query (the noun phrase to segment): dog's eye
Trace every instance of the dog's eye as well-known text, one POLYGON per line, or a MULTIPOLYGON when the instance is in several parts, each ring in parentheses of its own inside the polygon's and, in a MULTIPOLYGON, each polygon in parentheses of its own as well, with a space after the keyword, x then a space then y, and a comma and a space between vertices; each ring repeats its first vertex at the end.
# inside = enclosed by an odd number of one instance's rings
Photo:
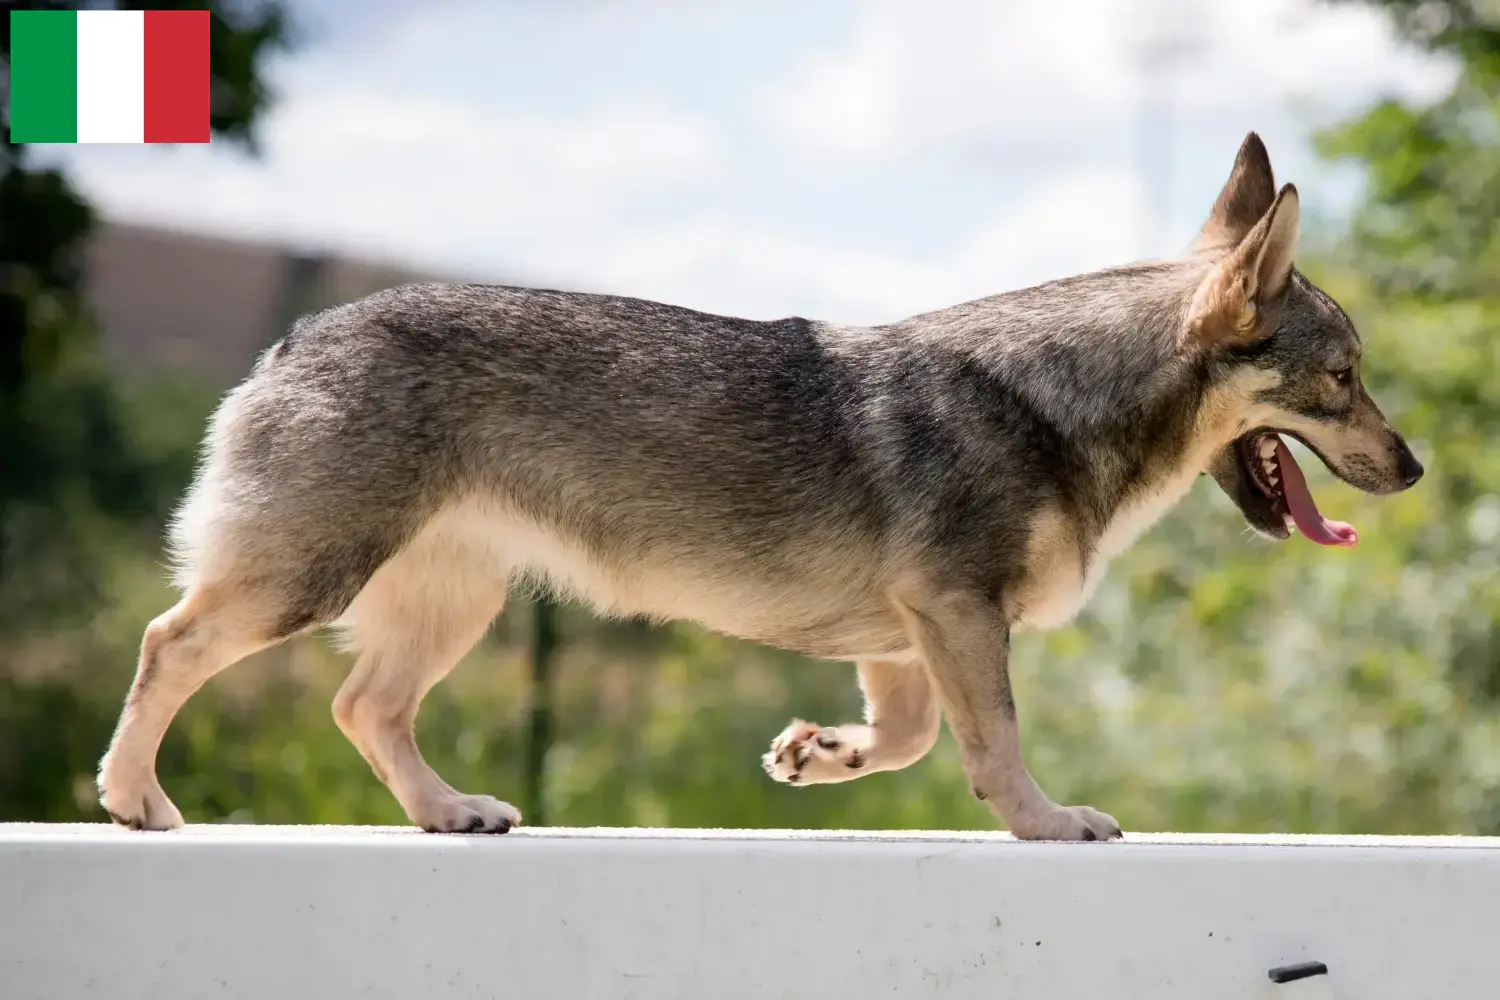
POLYGON ((1335 380, 1342 385, 1348 384, 1352 377, 1352 367, 1346 367, 1333 371, 1330 373, 1335 380))

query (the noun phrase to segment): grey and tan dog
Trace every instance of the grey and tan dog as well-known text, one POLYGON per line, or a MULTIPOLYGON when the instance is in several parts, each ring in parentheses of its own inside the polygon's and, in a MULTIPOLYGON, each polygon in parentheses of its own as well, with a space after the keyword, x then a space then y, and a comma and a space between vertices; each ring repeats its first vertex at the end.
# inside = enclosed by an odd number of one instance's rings
POLYGON ((1361 386, 1361 341, 1343 311, 1292 267, 1300 216, 1294 187, 1276 188, 1264 145, 1250 134, 1196 244, 1181 257, 1078 276, 866 329, 795 319, 758 323, 625 298, 500 287, 426 284, 395 288, 300 320, 223 402, 208 431, 202 468, 171 530, 182 600, 146 628, 137 674, 98 778, 102 804, 121 825, 164 830, 183 821, 154 774, 158 746, 176 711, 210 677, 254 651, 329 624, 343 630, 359 658, 333 704, 334 718, 417 825, 431 831, 505 832, 521 819, 508 803, 456 791, 426 764, 412 737, 420 700, 488 629, 517 573, 538 573, 606 613, 698 622, 726 633, 857 665, 867 721, 824 728, 797 720, 773 742, 763 764, 774 779, 807 786, 909 766, 933 746, 944 714, 962 749, 970 785, 1020 838, 1091 840, 1119 837, 1116 820, 1092 808, 1051 802, 1024 766, 1007 660, 1011 631, 1067 623, 1091 594, 1110 560, 1210 473, 1262 535, 1351 546, 1354 529, 1322 517, 1283 438, 1297 438, 1351 486, 1380 495, 1413 486, 1423 469, 1361 386))

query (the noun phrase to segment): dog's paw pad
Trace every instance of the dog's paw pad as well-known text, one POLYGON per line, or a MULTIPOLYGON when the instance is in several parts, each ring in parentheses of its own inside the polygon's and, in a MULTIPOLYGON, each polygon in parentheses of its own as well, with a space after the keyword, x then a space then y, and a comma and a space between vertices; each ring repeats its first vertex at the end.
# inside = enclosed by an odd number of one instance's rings
POLYGON ((867 730, 864 726, 830 727, 826 728, 799 719, 793 721, 772 743, 762 762, 766 772, 775 780, 796 785, 844 781, 857 776, 868 765, 867 730))

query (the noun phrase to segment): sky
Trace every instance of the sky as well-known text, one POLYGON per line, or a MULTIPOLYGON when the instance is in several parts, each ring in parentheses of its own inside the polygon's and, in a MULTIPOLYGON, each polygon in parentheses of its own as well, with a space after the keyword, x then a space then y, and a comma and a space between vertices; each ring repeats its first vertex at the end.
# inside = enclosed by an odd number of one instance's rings
POLYGON ((1330 5, 1304 0, 543 0, 296 0, 303 42, 269 67, 280 100, 261 126, 259 159, 226 145, 49 147, 107 217, 367 257, 457 278, 620 293, 761 319, 795 314, 844 323, 876 323, 1082 271, 1175 252, 1193 238, 1249 129, 1266 139, 1279 180, 1298 183, 1305 216, 1336 221, 1358 193, 1358 176, 1312 156, 1311 133, 1386 96, 1423 100, 1444 90, 1452 67, 1399 45, 1381 16, 1357 3, 1330 5))

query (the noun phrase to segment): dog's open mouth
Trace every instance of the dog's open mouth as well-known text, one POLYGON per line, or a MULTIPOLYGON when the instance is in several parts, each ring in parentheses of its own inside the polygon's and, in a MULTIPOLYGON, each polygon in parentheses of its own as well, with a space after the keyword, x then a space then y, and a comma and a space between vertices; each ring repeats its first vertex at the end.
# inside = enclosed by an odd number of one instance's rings
POLYGON ((1237 440, 1237 449, 1243 469, 1260 494, 1270 514, 1282 521, 1289 532, 1294 528, 1311 541, 1328 546, 1355 546, 1358 534, 1352 525, 1324 517, 1318 509, 1301 470, 1282 438, 1273 431, 1256 431, 1237 440))

